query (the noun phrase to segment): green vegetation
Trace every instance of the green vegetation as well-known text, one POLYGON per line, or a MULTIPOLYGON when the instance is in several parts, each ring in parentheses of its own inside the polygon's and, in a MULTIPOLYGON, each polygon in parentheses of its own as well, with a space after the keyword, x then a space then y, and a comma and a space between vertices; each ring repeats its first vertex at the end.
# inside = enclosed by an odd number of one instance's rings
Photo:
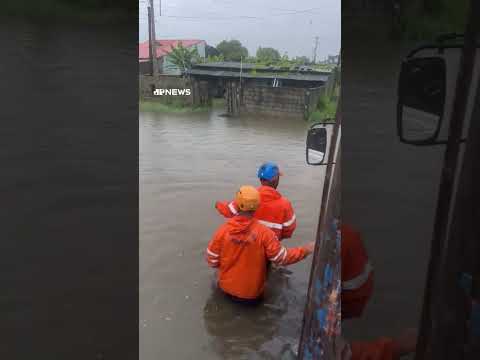
POLYGON ((226 61, 239 61, 243 58, 244 59, 248 57, 248 50, 242 46, 241 42, 237 40, 232 40, 228 41, 224 40, 219 43, 216 47, 225 60, 226 61))
POLYGON ((199 55, 196 47, 188 48, 184 47, 181 42, 176 47, 172 47, 172 50, 169 56, 173 64, 180 69, 181 72, 184 73, 192 67, 192 64, 199 61, 199 55))
POLYGON ((153 100, 141 99, 139 103, 139 110, 142 112, 169 113, 183 113, 202 112, 206 112, 214 108, 224 107, 224 99, 213 99, 211 106, 199 106, 195 107, 189 106, 183 103, 178 101, 169 103, 165 103, 153 100))
MULTIPOLYGON (((269 47, 259 47, 256 52, 255 56, 249 56, 246 48, 242 46, 241 42, 237 40, 224 40, 218 44, 216 48, 210 47, 211 48, 207 53, 207 58, 201 61, 208 63, 212 62, 235 61, 243 61, 244 63, 255 64, 257 69, 264 67, 268 67, 272 66, 287 71, 299 66, 305 65, 309 66, 315 70, 324 71, 331 71, 337 65, 333 64, 313 64, 309 58, 305 56, 297 56, 293 58, 289 58, 286 52, 280 56, 280 52, 276 49, 269 47), (215 49, 218 54, 215 54, 215 49)), ((256 73, 254 69, 252 73, 256 73)))
POLYGON ((218 62, 223 62, 225 60, 223 56, 224 55, 213 55, 209 56, 205 59, 204 60, 205 63, 218 62))
POLYGON ((210 107, 205 106, 201 107, 192 107, 183 105, 180 103, 171 103, 169 104, 156 101, 146 100, 140 100, 139 105, 139 110, 142 112, 146 112, 169 113, 180 113, 201 112, 209 111, 210 107))
POLYGON ((317 109, 310 114, 309 121, 324 121, 327 119, 334 119, 336 114, 337 105, 337 101, 335 97, 329 97, 324 95, 319 98, 317 105, 317 109))
POLYGON ((280 53, 275 49, 270 47, 259 47, 256 52, 256 59, 258 62, 271 63, 275 63, 280 61, 281 59, 280 53))

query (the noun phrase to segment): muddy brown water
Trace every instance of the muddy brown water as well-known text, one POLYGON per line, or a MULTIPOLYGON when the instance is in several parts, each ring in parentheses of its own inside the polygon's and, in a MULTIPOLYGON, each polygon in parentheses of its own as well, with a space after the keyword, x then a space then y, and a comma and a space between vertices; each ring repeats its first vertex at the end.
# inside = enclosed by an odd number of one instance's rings
POLYGON ((256 169, 263 161, 269 160, 277 162, 285 174, 278 189, 291 200, 298 219, 297 229, 292 239, 284 241, 289 246, 296 246, 314 239, 319 212, 324 167, 311 167, 305 163, 305 138, 308 124, 301 120, 256 117, 230 118, 222 117, 223 109, 218 109, 207 113, 183 114, 164 114, 140 113, 139 126, 140 143, 139 160, 140 207, 140 356, 142 360, 169 359, 277 359, 289 353, 289 348, 295 348, 299 338, 308 283, 311 259, 274 272, 269 280, 266 301, 258 307, 248 308, 232 304, 219 295, 213 285, 213 272, 206 264, 203 253, 213 232, 223 221, 214 208, 215 199, 230 199, 241 184, 257 184, 256 169))

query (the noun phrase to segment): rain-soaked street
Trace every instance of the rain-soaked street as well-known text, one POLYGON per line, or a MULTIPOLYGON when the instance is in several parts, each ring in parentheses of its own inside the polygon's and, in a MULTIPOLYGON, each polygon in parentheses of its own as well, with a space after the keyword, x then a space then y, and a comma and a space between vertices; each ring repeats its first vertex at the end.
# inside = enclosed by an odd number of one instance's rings
POLYGON ((284 173, 278 190, 290 199, 297 216, 297 229, 292 239, 286 240, 287 246, 297 246, 314 239, 319 211, 324 167, 311 167, 305 163, 305 139, 308 123, 301 120, 256 117, 228 118, 220 116, 224 111, 217 109, 210 112, 187 114, 164 114, 140 113, 139 126, 140 141, 139 160, 140 204, 140 354, 141 360, 177 359, 278 359, 298 344, 308 283, 310 260, 273 272, 270 278, 265 302, 259 307, 246 309, 230 303, 217 293, 212 285, 213 273, 204 260, 204 250, 213 233, 222 220, 214 208, 215 200, 229 200, 241 184, 257 185, 256 169, 264 160, 276 161, 284 173))

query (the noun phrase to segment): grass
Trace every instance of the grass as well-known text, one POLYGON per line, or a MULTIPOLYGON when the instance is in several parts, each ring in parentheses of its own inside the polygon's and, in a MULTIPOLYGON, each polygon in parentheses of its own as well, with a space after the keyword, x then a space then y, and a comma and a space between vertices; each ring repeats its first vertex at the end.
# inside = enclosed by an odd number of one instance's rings
POLYGON ((168 104, 155 101, 147 100, 141 100, 139 103, 139 110, 143 112, 169 113, 180 113, 201 112, 208 111, 211 107, 191 107, 173 103, 174 104, 168 104))
POLYGON ((317 122, 320 121, 324 121, 327 119, 334 119, 336 114, 337 105, 337 101, 333 99, 326 96, 321 96, 319 99, 316 110, 311 113, 309 117, 309 121, 317 122))
POLYGON ((139 110, 143 112, 169 113, 182 113, 205 112, 211 110, 212 108, 216 108, 224 106, 224 99, 213 99, 211 106, 201 106, 193 107, 185 105, 179 102, 169 103, 171 104, 162 103, 157 101, 142 99, 139 102, 139 110))
POLYGON ((218 108, 225 107, 226 101, 225 103, 225 99, 221 98, 213 98, 212 103, 212 107, 214 108, 218 108))

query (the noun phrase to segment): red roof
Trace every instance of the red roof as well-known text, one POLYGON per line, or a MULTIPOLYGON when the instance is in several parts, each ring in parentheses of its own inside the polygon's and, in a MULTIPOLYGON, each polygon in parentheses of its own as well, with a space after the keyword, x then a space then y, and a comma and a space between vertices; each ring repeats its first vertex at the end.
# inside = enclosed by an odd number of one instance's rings
MULTIPOLYGON (((157 48, 157 58, 163 57, 168 54, 172 51, 172 47, 176 47, 180 42, 185 47, 190 47, 197 44, 204 42, 204 40, 187 39, 189 40, 156 40, 157 48)), ((145 60, 149 59, 149 44, 148 40, 139 44, 139 60, 145 60)))

